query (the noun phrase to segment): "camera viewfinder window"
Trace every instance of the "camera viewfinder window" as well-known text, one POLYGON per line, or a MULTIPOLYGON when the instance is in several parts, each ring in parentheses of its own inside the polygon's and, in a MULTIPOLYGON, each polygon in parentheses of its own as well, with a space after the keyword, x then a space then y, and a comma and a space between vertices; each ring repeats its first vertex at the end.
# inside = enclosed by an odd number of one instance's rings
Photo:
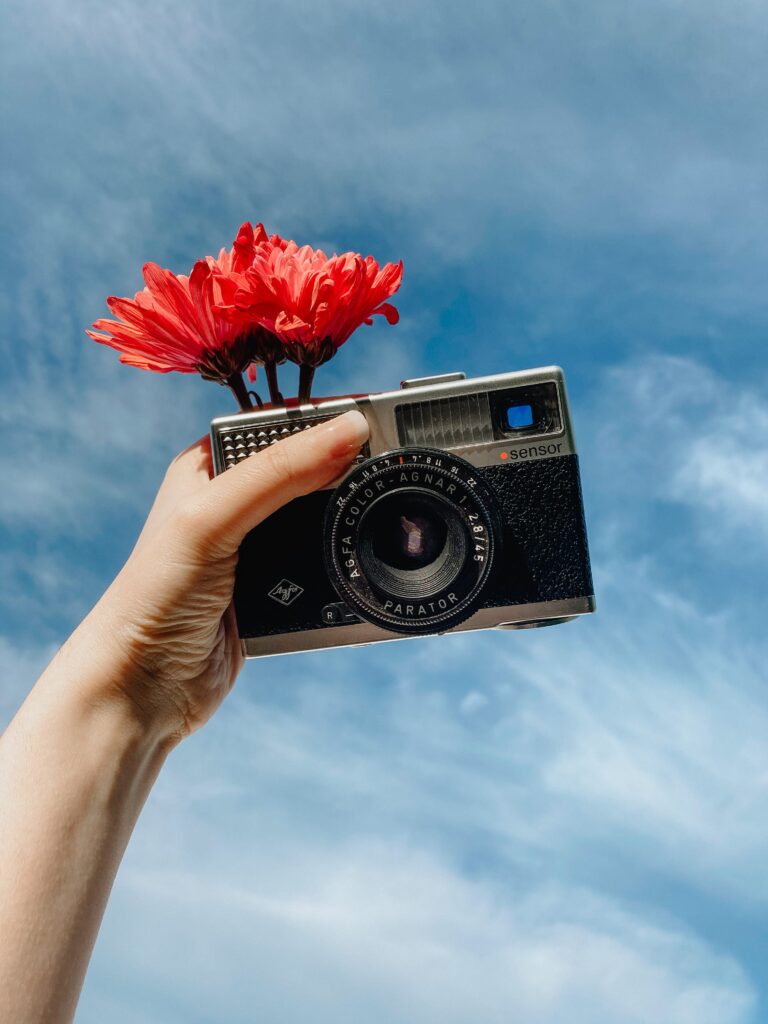
POLYGON ((534 422, 534 416, 532 406, 527 404, 509 406, 506 413, 507 425, 510 429, 516 429, 530 427, 534 422))
POLYGON ((533 384, 501 389, 489 393, 493 431, 496 439, 505 439, 511 436, 525 436, 556 432, 563 428, 556 382, 544 382, 539 384, 533 384))

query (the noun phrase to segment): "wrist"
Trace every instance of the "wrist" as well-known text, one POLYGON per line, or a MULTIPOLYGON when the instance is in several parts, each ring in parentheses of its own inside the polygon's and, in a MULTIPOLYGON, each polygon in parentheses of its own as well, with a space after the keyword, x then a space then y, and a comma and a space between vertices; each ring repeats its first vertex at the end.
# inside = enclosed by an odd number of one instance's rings
POLYGON ((97 605, 58 651, 36 684, 35 690, 50 700, 65 701, 81 719, 99 722, 112 736, 113 740, 123 741, 126 747, 158 756, 164 756, 176 745, 183 734, 182 724, 176 714, 169 714, 156 702, 139 699, 139 694, 146 694, 152 687, 153 681, 137 666, 128 643, 121 640, 122 629, 111 623, 101 606, 97 605))

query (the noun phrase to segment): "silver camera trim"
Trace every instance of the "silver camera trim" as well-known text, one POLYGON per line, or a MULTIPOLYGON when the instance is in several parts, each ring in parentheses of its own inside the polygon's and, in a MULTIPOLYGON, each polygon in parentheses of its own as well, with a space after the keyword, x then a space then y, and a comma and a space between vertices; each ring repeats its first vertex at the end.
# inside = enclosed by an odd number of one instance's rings
MULTIPOLYGON (((258 657, 311 651, 344 646, 358 647, 386 641, 424 638, 423 635, 413 635, 388 631, 366 622, 298 631, 241 640, 242 653, 247 657, 258 657)), ((542 602, 480 610, 459 625, 445 631, 442 635, 488 629, 521 629, 562 623, 595 611, 595 596, 589 596, 560 601, 542 602)))
MULTIPOLYGON (((225 471, 217 435, 223 432, 256 430, 263 425, 302 428, 357 408, 368 420, 370 432, 368 445, 371 458, 403 446, 397 430, 396 409, 401 405, 525 386, 552 383, 556 385, 561 427, 557 430, 468 444, 436 447, 455 453, 477 467, 495 466, 576 454, 573 432, 563 370, 556 365, 540 368, 472 378, 454 373, 402 382, 400 389, 363 396, 316 399, 310 404, 288 407, 270 407, 213 419, 211 426, 212 456, 216 474, 225 471)), ((366 622, 359 622, 243 639, 240 644, 246 658, 346 646, 358 646, 391 640, 411 639, 410 635, 386 630, 366 622)), ((445 633, 495 628, 516 629, 562 622, 595 611, 594 595, 565 600, 482 609, 445 633)))

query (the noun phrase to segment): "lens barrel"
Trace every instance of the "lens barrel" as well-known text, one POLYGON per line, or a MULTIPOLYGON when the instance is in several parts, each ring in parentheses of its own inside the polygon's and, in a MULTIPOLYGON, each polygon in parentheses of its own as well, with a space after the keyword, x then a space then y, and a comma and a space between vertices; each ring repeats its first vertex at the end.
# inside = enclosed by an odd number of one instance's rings
POLYGON ((444 451, 424 448, 406 448, 373 458, 355 468, 337 489, 328 504, 324 528, 326 570, 338 593, 363 619, 389 630, 411 635, 441 632, 459 624, 479 606, 490 574, 500 534, 494 498, 470 462, 444 451))

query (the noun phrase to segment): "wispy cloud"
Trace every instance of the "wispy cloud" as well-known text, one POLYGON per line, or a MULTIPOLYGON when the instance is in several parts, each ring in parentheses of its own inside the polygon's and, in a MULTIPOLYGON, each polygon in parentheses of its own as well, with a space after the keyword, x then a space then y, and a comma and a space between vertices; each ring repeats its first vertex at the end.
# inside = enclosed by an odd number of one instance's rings
POLYGON ((723 629, 684 604, 654 600, 653 578, 630 595, 603 580, 601 619, 534 634, 469 636, 392 646, 376 661, 361 650, 251 664, 218 720, 179 754, 160 784, 129 859, 101 953, 104 972, 117 962, 158 987, 166 1021, 192 1011, 156 965, 183 948, 182 990, 194 992, 191 1002, 245 1021, 255 1008, 299 1020, 311 1011, 321 1022, 352 1011, 372 1020, 515 1019, 527 1024, 562 1019, 595 1022, 744 1022, 756 1020, 756 981, 726 953, 719 934, 700 935, 696 913, 669 893, 681 885, 695 904, 712 900, 753 913, 767 898, 763 866, 768 837, 768 712, 755 641, 734 658, 723 629), (211 941, 229 965, 223 983, 203 971, 211 941), (150 916, 154 941, 137 952, 132 936, 150 916), (204 928, 206 944, 190 947, 188 935, 204 928), (290 986, 286 964, 302 985, 290 986))
POLYGON ((480 372, 562 360, 570 373, 600 605, 596 618, 553 630, 426 641, 250 664, 222 714, 173 758, 149 804, 117 886, 80 1014, 81 1024, 229 1020, 468 1021, 753 1024, 763 1016, 766 976, 754 930, 765 931, 768 775, 763 623, 768 462, 763 391, 766 251, 764 7, 649 1, 631 8, 551 3, 330 3, 154 5, 151 19, 131 0, 105 4, 50 1, 7 10, 9 87, 0 99, 13 159, 2 182, 11 247, 4 260, 1 491, 1 715, 8 716, 51 651, 126 554, 167 460, 230 406, 224 392, 190 379, 143 376, 82 336, 109 293, 131 294, 146 258, 182 271, 251 216, 303 239, 407 261, 399 328, 363 331, 324 373, 323 392, 389 388, 403 376, 457 368, 480 372))
POLYGON ((326 4, 321 12, 296 3, 275 11, 260 4, 230 7, 241 29, 210 17, 202 4, 155 4, 150 27, 129 0, 108 6, 47 3, 45 19, 18 5, 8 25, 28 41, 8 54, 10 74, 31 84, 29 93, 6 112, 17 144, 18 165, 10 180, 18 205, 19 261, 24 277, 15 295, 26 336, 39 336, 41 318, 54 340, 64 325, 83 325, 106 291, 130 291, 144 258, 185 264, 218 240, 226 241, 241 217, 252 214, 315 241, 396 247, 422 282, 442 285, 457 266, 478 290, 491 278, 502 310, 521 300, 508 273, 571 309, 585 292, 618 323, 630 305, 635 316, 651 289, 680 317, 684 302, 730 310, 765 309, 755 269, 765 255, 764 142, 744 111, 764 106, 760 8, 741 5, 739 19, 724 16, 721 6, 653 3, 609 17, 599 5, 586 5, 575 20, 556 4, 483 4, 469 11, 460 4, 389 5, 385 16, 373 5, 326 4), (37 197, 55 192, 61 199, 42 221, 37 197), (500 245, 503 275, 482 255, 500 245), (620 280, 621 294, 610 297, 594 288, 620 280), (29 132, 25 124, 42 113, 46 131, 29 132), (611 246, 621 241, 623 262, 611 246))
POLYGON ((648 511, 656 502, 684 507, 698 527, 700 537, 711 543, 731 545, 748 536, 751 543, 763 544, 768 538, 768 421, 765 390, 756 379, 730 381, 693 358, 654 356, 617 368, 599 380, 603 396, 602 423, 595 423, 593 442, 601 461, 593 470, 601 485, 626 498, 634 497, 648 511))
MULTIPOLYGON (((127 871, 120 899, 120 926, 108 927, 105 939, 113 962, 136 971, 164 992, 161 1011, 146 1014, 145 1021, 203 1020, 210 1011, 236 1023, 258 1016, 331 1022, 349 1016, 374 1021, 412 1020, 462 1022, 467 1020, 543 1022, 566 1018, 575 1022, 632 1024, 660 1018, 673 1024, 740 1024, 748 1019, 755 1000, 749 982, 737 966, 668 921, 654 920, 638 907, 623 907, 576 887, 535 887, 513 898, 506 887, 462 877, 447 864, 401 844, 361 844, 336 848, 330 856, 321 850, 280 849, 280 867, 262 852, 271 843, 267 837, 221 872, 218 865, 196 873, 127 871), (188 940, 204 923, 205 947, 218 949, 217 970, 205 970, 201 944, 188 940), (134 929, 149 915, 157 922, 137 949, 134 929), (168 988, 169 957, 175 985, 168 988)), ((82 1021, 96 1020, 90 1011, 90 996, 82 1007, 82 1021)))
POLYGON ((54 384, 56 401, 46 401, 30 416, 30 394, 22 388, 7 394, 0 413, 0 426, 17 441, 0 451, 0 474, 6 483, 0 497, 0 522, 33 524, 57 533, 92 532, 96 523, 119 511, 120 504, 137 513, 146 509, 151 483, 158 484, 171 456, 208 430, 207 410, 201 401, 203 386, 198 380, 174 380, 127 372, 115 362, 108 385, 97 386, 69 377, 54 384))

